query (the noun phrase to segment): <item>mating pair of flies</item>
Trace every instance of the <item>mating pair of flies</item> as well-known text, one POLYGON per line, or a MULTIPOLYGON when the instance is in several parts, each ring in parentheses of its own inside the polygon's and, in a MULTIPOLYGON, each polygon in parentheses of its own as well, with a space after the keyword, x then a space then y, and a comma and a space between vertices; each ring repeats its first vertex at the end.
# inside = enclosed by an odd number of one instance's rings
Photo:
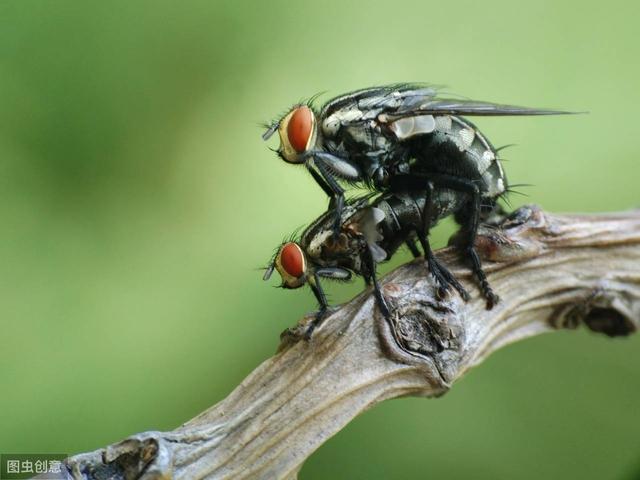
POLYGON ((441 98, 434 87, 412 84, 395 84, 355 91, 329 100, 318 111, 311 101, 293 106, 285 116, 268 125, 262 139, 267 140, 277 131, 280 138, 279 156, 288 163, 303 164, 330 199, 329 209, 302 232, 298 239, 281 244, 263 278, 268 280, 275 269, 281 274, 283 288, 295 289, 308 283, 321 307, 305 333, 308 339, 327 314, 329 306, 321 284, 322 279, 348 281, 355 274, 363 277, 368 285, 373 284, 375 297, 383 316, 390 318, 390 309, 381 291, 376 274, 377 264, 390 258, 405 243, 416 258, 421 255, 415 243, 420 242, 428 269, 436 281, 441 296, 453 289, 466 301, 470 295, 433 253, 429 243, 429 230, 443 218, 453 215, 461 230, 461 252, 468 261, 490 310, 499 300, 490 287, 474 245, 479 224, 499 207, 497 201, 509 191, 506 177, 498 156, 498 151, 478 129, 462 116, 548 115, 570 113, 468 100, 441 98), (345 185, 366 186, 371 193, 345 202, 345 185))

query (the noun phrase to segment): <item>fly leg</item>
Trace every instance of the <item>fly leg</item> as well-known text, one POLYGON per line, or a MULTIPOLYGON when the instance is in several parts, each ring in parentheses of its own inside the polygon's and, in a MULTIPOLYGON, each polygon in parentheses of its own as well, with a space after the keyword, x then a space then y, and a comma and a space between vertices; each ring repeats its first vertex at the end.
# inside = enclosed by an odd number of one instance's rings
POLYGON ((466 193, 470 196, 470 211, 462 223, 463 230, 466 234, 464 249, 471 261, 473 271, 480 285, 480 288, 486 300, 487 309, 492 309, 494 305, 499 302, 499 298, 493 291, 488 281, 477 252, 474 245, 479 225, 479 221, 481 210, 481 196, 479 188, 473 181, 454 177, 447 175, 433 175, 432 177, 435 185, 442 188, 447 188, 466 193))
POLYGON ((390 310, 379 285, 376 273, 376 263, 368 246, 365 246, 361 254, 362 263, 365 268, 362 275, 365 277, 365 281, 371 281, 373 284, 375 297, 379 308, 386 320, 390 320, 390 310))
POLYGON ((438 295, 441 299, 445 296, 451 286, 456 289, 464 301, 468 301, 470 297, 467 291, 451 273, 446 267, 441 264, 431 249, 428 237, 431 224, 433 204, 433 195, 434 185, 431 181, 427 181, 425 191, 425 202, 422 214, 422 224, 416 230, 417 235, 423 249, 426 262, 431 273, 438 284, 438 295))
POLYGON ((308 160, 304 163, 316 181, 327 194, 331 197, 330 205, 335 211, 334 227, 333 232, 335 238, 339 236, 342 220, 342 213, 344 206, 344 189, 341 187, 336 178, 355 181, 361 179, 361 173, 357 166, 345 159, 336 156, 330 153, 319 151, 309 151, 304 154, 308 160))
POLYGON ((313 282, 308 282, 319 304, 319 309, 314 319, 310 323, 304 335, 305 340, 309 341, 311 338, 314 331, 324 320, 327 316, 329 307, 325 293, 320 283, 318 274, 316 273, 313 278, 313 282))
MULTIPOLYGON (((428 183, 432 183, 433 187, 444 188, 468 194, 470 198, 470 211, 468 216, 461 222, 463 230, 466 234, 465 243, 463 250, 470 257, 472 270, 477 279, 487 303, 487 309, 491 309, 499 301, 499 297, 494 293, 487 279, 474 245, 478 229, 481 210, 481 196, 479 188, 473 181, 466 179, 444 174, 432 173, 413 173, 404 175, 397 175, 392 180, 392 189, 416 191, 424 189, 428 183)), ((423 220, 427 221, 431 218, 426 215, 423 220)))
POLYGON ((413 239, 406 239, 405 243, 409 250, 412 254, 414 258, 417 258, 421 256, 421 254, 416 245, 413 239))
POLYGON ((333 205, 333 201, 335 193, 329 185, 325 180, 316 170, 312 168, 308 168, 308 170, 314 179, 330 199, 330 209, 333 205))
POLYGON ((342 213, 344 206, 344 190, 323 164, 322 162, 316 162, 315 164, 318 171, 317 175, 316 173, 311 167, 309 170, 326 193, 331 192, 330 208, 334 208, 334 222, 333 231, 334 239, 338 237, 340 230, 342 221, 342 213), (318 181, 318 177, 323 178, 323 182, 318 181))

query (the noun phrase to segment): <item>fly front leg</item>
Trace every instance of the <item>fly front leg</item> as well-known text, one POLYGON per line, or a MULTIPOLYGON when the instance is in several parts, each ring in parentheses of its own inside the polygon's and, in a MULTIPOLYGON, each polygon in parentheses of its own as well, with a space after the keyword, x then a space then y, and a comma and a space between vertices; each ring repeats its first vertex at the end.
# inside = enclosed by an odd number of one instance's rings
POLYGON ((327 194, 331 197, 330 208, 334 209, 335 216, 333 230, 334 238, 338 237, 340 231, 345 200, 344 197, 344 190, 338 182, 338 178, 353 181, 361 180, 362 175, 359 169, 353 164, 347 160, 338 157, 332 154, 325 152, 310 151, 304 155, 310 159, 304 163, 316 181, 327 194))
POLYGON ((310 340, 315 329, 322 323, 329 313, 329 307, 326 296, 320 282, 320 278, 326 278, 341 282, 345 282, 351 280, 351 271, 338 267, 326 267, 316 270, 312 278, 308 282, 318 302, 320 308, 312 322, 308 326, 304 336, 306 340, 310 340))
POLYGON ((330 208, 333 208, 334 197, 335 193, 329 185, 321 175, 313 168, 309 165, 307 165, 307 169, 314 179, 330 199, 330 208))
POLYGON ((316 173, 310 165, 308 168, 316 179, 321 178, 322 182, 318 181, 325 192, 330 194, 330 209, 334 209, 334 217, 333 234, 335 239, 338 238, 341 226, 341 222, 344 205, 344 190, 326 167, 320 162, 316 162, 315 165, 318 171, 316 173))
POLYGON ((308 326, 304 336, 305 340, 309 341, 311 338, 315 329, 322 323, 329 313, 329 307, 325 293, 321 286, 319 274, 317 273, 312 277, 313 279, 309 284, 319 304, 319 309, 315 317, 308 326))

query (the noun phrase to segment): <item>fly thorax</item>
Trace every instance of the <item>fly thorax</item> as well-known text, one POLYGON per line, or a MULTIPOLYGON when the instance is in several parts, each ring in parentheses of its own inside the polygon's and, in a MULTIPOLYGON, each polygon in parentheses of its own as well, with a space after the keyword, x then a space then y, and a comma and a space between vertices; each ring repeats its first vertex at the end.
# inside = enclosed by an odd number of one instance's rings
POLYGON ((332 236, 332 231, 329 229, 322 231, 313 237, 310 241, 306 249, 307 254, 312 258, 318 259, 323 257, 323 253, 324 247, 327 242, 332 236))
POLYGON ((325 118, 322 122, 322 131, 326 136, 331 137, 335 136, 342 126, 347 125, 352 122, 358 121, 362 119, 362 112, 358 109, 355 108, 344 111, 344 110, 339 111, 325 118))

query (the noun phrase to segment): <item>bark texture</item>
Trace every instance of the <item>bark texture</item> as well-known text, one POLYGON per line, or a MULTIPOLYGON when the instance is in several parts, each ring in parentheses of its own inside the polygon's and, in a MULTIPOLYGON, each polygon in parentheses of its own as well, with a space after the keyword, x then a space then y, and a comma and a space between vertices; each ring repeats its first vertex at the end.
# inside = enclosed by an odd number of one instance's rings
POLYGON ((391 323, 379 315, 371 291, 366 291, 335 311, 316 331, 310 343, 300 338, 308 318, 283 334, 278 352, 255 369, 228 397, 172 432, 144 432, 101 450, 69 457, 63 478, 90 479, 294 479, 306 458, 362 411, 386 399, 404 396, 440 396, 459 378, 503 345, 545 332, 581 326, 612 337, 633 334, 640 325, 640 211, 603 215, 551 215, 531 205, 515 212, 495 227, 484 226, 476 242, 492 285, 502 301, 489 312, 453 248, 443 249, 437 254, 470 291, 473 299, 465 304, 455 292, 440 300, 422 259, 403 265, 382 279, 384 293, 393 310, 391 323))

